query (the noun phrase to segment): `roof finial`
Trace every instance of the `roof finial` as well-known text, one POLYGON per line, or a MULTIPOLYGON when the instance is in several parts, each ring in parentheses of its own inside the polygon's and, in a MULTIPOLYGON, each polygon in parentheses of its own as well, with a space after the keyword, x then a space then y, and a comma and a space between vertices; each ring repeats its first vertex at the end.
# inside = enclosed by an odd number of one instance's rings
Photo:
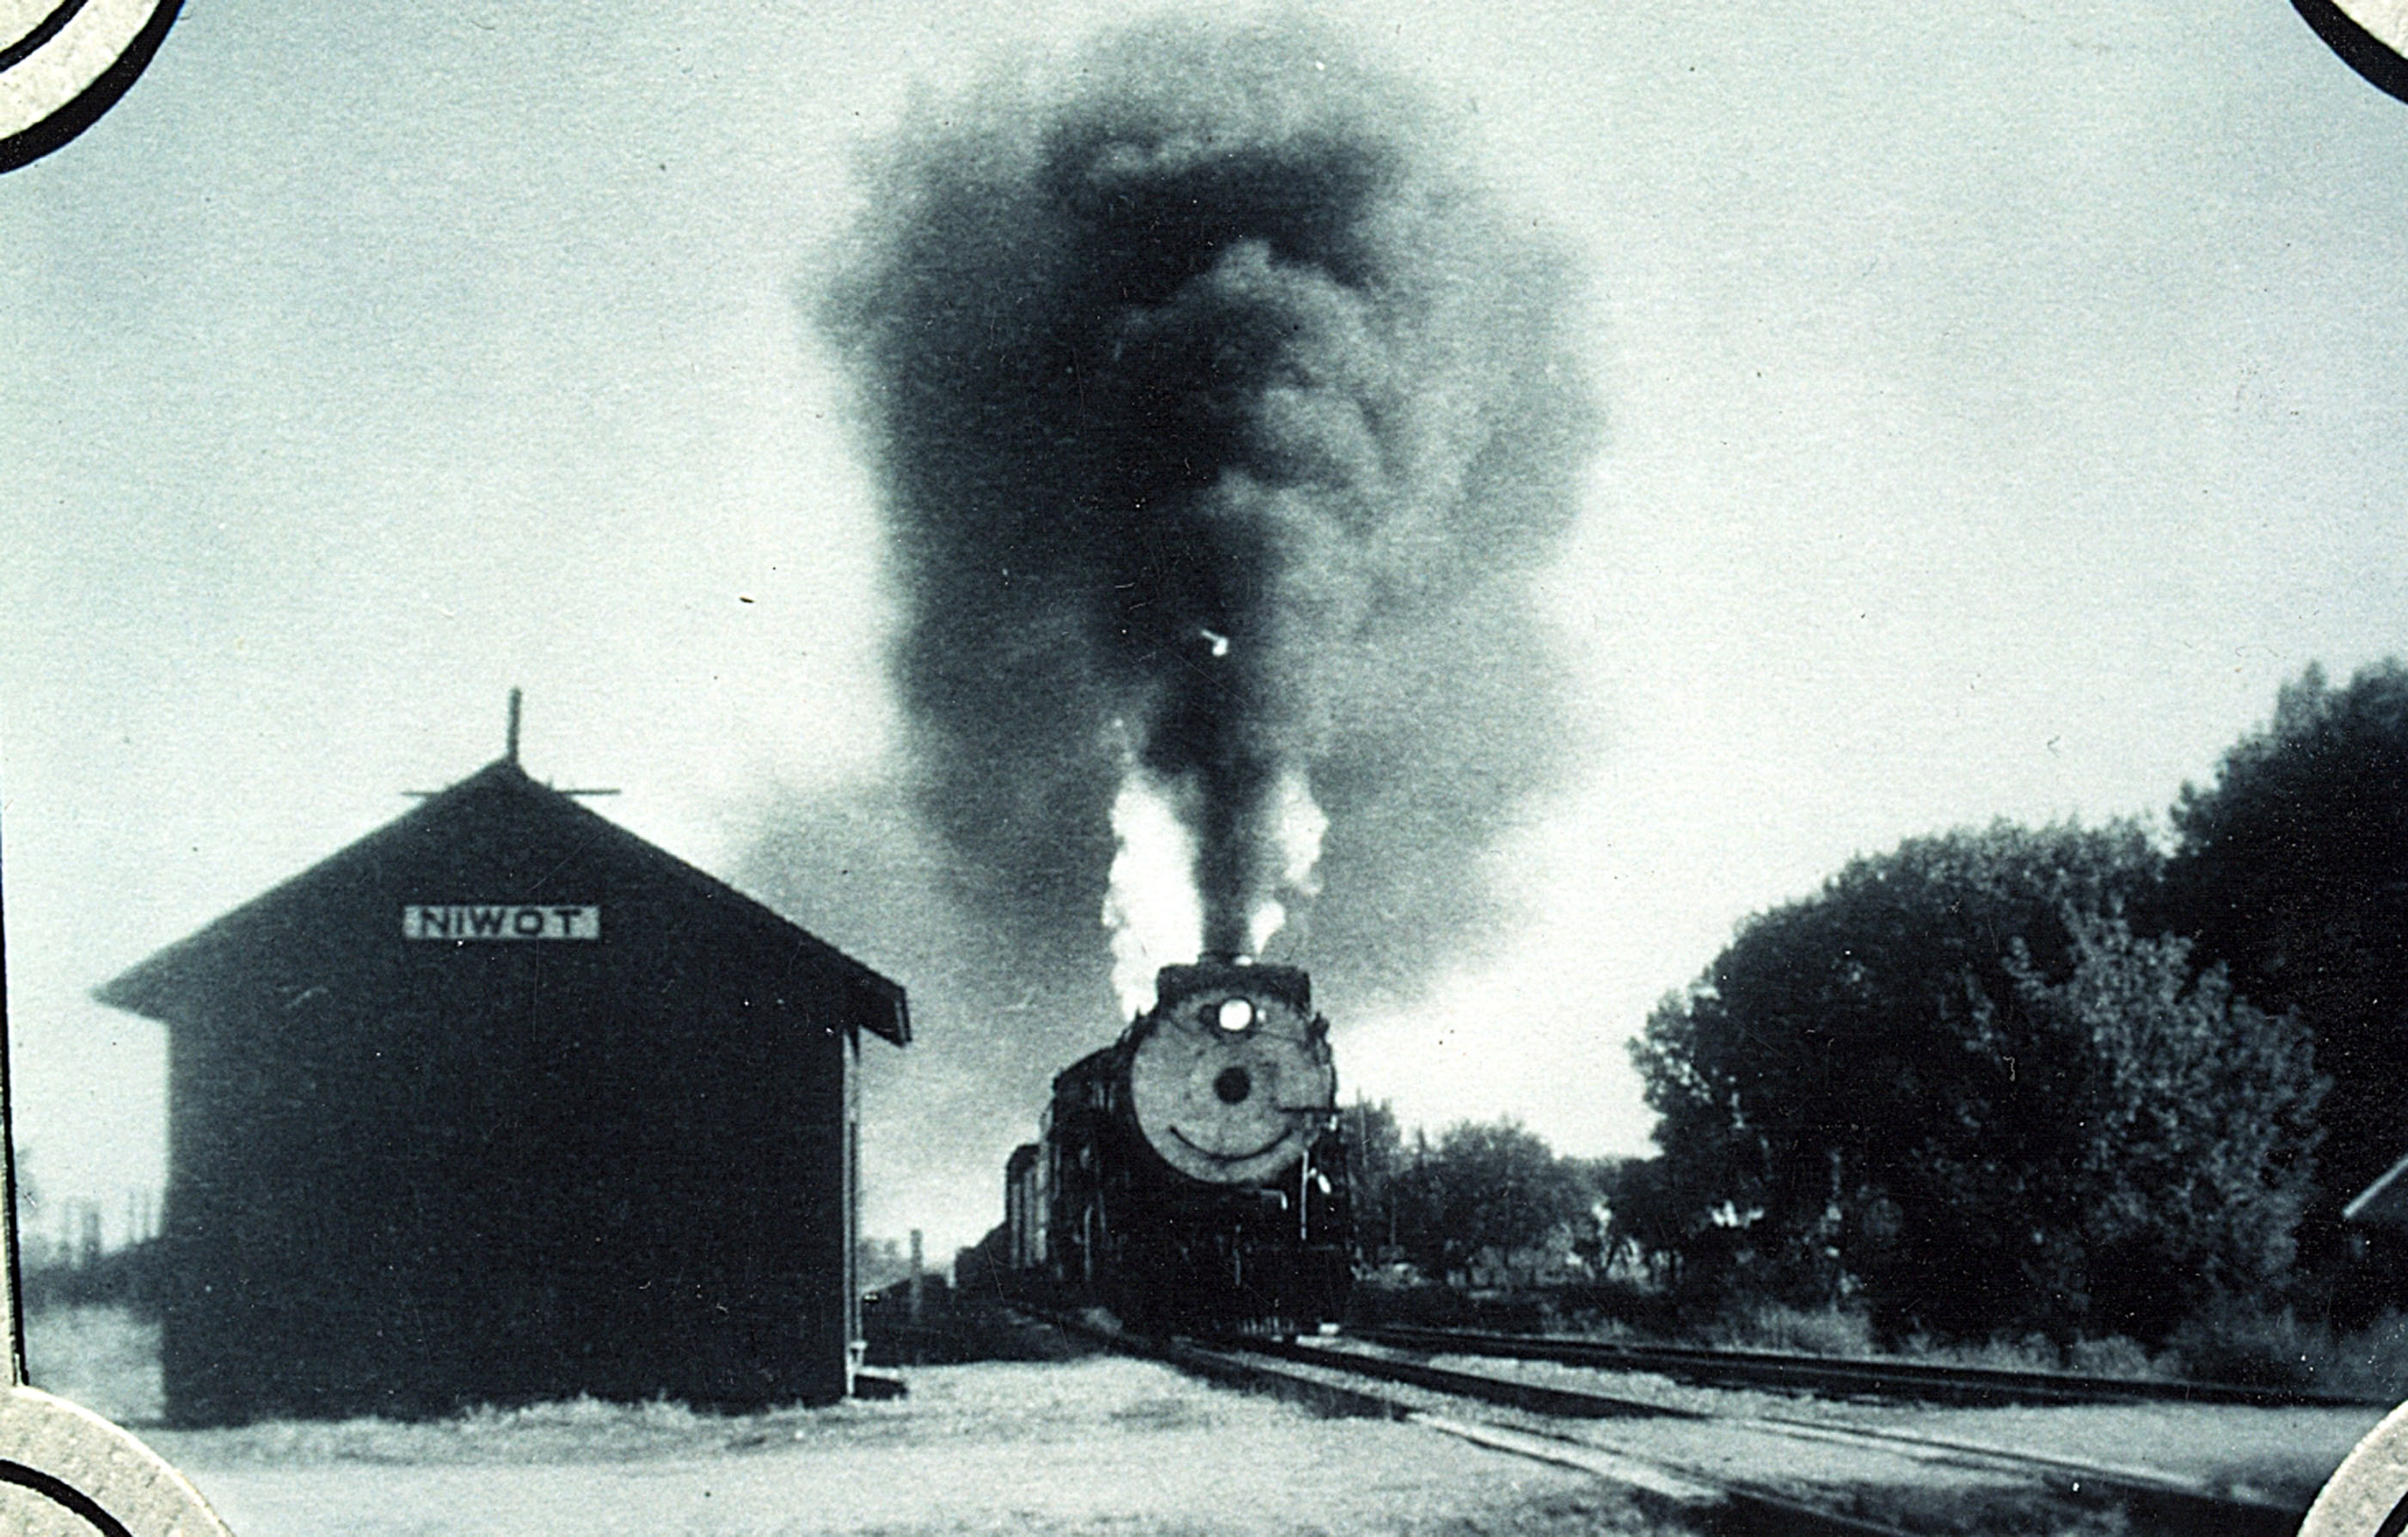
POLYGON ((514 685, 509 691, 506 744, 507 760, 516 767, 520 758, 520 732, 522 707, 522 690, 514 685))

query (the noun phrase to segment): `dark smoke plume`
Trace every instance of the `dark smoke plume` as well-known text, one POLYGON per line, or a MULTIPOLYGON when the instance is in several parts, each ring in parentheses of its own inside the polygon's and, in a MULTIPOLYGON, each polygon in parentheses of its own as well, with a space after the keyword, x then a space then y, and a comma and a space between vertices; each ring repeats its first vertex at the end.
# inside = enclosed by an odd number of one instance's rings
POLYGON ((1314 949, 1402 983, 1481 916, 1475 859, 1515 803, 1552 771, 1556 668, 1520 609, 1517 581, 1569 523, 1598 413, 1573 346, 1565 265, 1481 189, 1442 115, 1323 35, 1182 21, 1140 26, 1051 71, 1030 70, 920 111, 881 165, 821 318, 848 360, 882 478, 909 619, 896 664, 926 764, 925 806, 962 861, 961 887, 1008 940, 1094 936, 1113 848, 1109 812, 1128 757, 1190 792, 1209 950, 1246 951, 1246 916, 1282 880, 1273 817, 1284 777, 1304 776, 1329 819, 1314 949))

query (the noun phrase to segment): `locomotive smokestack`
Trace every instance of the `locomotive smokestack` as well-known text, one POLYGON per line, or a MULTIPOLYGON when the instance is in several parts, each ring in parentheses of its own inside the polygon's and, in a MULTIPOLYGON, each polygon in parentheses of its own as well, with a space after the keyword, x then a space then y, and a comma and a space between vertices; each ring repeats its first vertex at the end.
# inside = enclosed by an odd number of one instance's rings
POLYGON ((1554 255, 1473 184, 1464 151, 1428 104, 1309 27, 1153 22, 1087 50, 1044 84, 1024 70, 924 110, 883 165, 821 320, 844 350, 876 447, 910 615, 895 663, 927 762, 927 806, 961 854, 964 886, 1007 931, 1048 941, 1092 917, 1109 882, 1123 975, 1150 989, 1153 961, 1261 954, 1295 905, 1316 895, 1326 814, 1369 809, 1347 852, 1383 912, 1404 893, 1447 892, 1511 802, 1548 772, 1544 711, 1515 703, 1553 680, 1507 575, 1538 560, 1572 516, 1574 475, 1594 434, 1594 402, 1570 339, 1568 286, 1554 255))

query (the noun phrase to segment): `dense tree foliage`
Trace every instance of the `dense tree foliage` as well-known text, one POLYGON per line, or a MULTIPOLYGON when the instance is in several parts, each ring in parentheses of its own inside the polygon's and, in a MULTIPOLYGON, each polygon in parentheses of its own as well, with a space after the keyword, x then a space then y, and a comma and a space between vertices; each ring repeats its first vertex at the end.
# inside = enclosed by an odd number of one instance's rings
POLYGON ((2235 1001, 2219 974, 2192 978, 2181 941, 2133 939, 2121 915, 2156 903, 2163 861, 2137 826, 2024 828, 2005 824, 1909 841, 1889 855, 1855 859, 1815 896, 1751 919, 1695 985, 1658 1007, 1636 1050, 1665 1152, 1655 1190, 1686 1211, 1652 1219, 1679 1225, 1688 1278, 1821 1300, 1861 1287, 1883 1328, 1964 1335, 2006 1329, 2164 1331, 2200 1287, 2262 1287, 2281 1272, 2307 1157, 2306 1113, 2315 1091, 2306 1046, 2296 1026, 2235 1001))
POLYGON ((2263 1009, 2293 1011, 2314 1034, 2318 1064, 2333 1082, 2319 1116, 2328 1135, 2320 1153, 2320 1190, 2302 1241, 2320 1270, 2336 1267, 2346 1250, 2337 1221, 2340 1206, 2408 1150, 2408 1123, 2394 1087, 2408 1065, 2408 670, 2395 659, 2359 671, 2345 688, 2333 689, 2315 667, 2280 693, 2272 721, 2228 752, 2212 788, 2185 786, 2172 816, 2180 841, 2169 869, 2167 912, 2173 926, 2197 937, 2201 954, 2228 966, 2235 988, 2263 1009))
POLYGON ((1656 1284, 1679 1286, 1683 1260, 1711 1224, 1717 1183, 1711 1178, 1684 1180, 1692 1166, 1662 1156, 1621 1160, 1595 1182, 1609 1216, 1605 1243, 1607 1260, 1619 1258, 1644 1269, 1656 1284))
POLYGON ((2217 1299, 2269 1300, 2283 1281, 2292 1257, 2292 1237, 2310 1186, 2315 1107, 2325 1087, 2313 1070, 2311 1038, 2294 1018, 2266 1014, 2234 997, 2221 968, 2193 973, 2186 940, 2137 940, 2120 918, 2079 923, 2072 976, 2054 985, 2018 963, 2016 1001, 2037 1036, 2060 1041, 2082 1065, 2060 1113, 2066 1139, 2056 1168, 2068 1217, 2071 1252, 2057 1267, 2071 1273, 2067 1295, 2084 1302, 2071 1318, 2091 1329, 2159 1340, 2217 1299))
POLYGON ((1544 1139, 1510 1119, 1493 1123, 1461 1123, 1447 1129, 1434 1145, 1422 1141, 1394 1183, 1398 1240, 1408 1257, 1430 1275, 1444 1275, 1467 1269, 1484 1250, 1504 1257, 1538 1246, 1561 1226, 1581 1219, 1597 1198, 1576 1165, 1557 1157, 1544 1139))

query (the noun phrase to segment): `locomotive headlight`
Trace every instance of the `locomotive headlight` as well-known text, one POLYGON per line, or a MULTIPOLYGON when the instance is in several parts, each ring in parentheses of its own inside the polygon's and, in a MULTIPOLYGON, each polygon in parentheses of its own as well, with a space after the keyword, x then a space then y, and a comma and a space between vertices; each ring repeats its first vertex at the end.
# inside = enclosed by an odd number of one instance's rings
POLYGON ((1250 1000, 1242 998, 1230 998, 1220 1003, 1215 1010, 1213 1017, 1219 1027, 1226 1031, 1236 1032, 1247 1028, 1254 1020, 1254 1009, 1250 1000))

